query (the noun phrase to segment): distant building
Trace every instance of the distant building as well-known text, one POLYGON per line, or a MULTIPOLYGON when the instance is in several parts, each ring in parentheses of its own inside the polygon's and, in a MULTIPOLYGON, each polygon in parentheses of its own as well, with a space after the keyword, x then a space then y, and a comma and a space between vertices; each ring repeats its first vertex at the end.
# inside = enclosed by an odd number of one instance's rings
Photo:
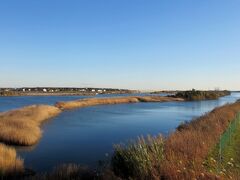
POLYGON ((43 92, 47 92, 47 89, 43 89, 43 92))

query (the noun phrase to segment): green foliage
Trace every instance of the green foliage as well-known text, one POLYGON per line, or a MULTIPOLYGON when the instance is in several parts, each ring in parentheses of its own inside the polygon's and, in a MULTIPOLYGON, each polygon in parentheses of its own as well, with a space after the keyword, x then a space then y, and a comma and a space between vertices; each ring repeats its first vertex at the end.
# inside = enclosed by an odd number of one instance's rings
POLYGON ((230 92, 228 91, 199 91, 194 89, 190 91, 185 91, 179 92, 175 95, 176 97, 183 98, 190 101, 197 100, 211 100, 218 99, 218 98, 223 96, 230 95, 230 92))
POLYGON ((213 150, 212 150, 204 163, 205 167, 207 167, 208 171, 213 172, 226 177, 231 177, 232 173, 239 172, 240 170, 240 113, 239 113, 236 118, 236 119, 231 122, 228 128, 222 135, 219 142, 213 150))
POLYGON ((159 171, 163 160, 163 152, 164 142, 162 136, 154 137, 148 136, 147 138, 139 137, 137 141, 136 142, 132 142, 126 145, 115 145, 114 150, 115 150, 114 154, 112 158, 112 166, 114 171, 117 175, 122 177, 125 178, 129 178, 146 179, 151 178, 154 173, 154 171, 159 171))

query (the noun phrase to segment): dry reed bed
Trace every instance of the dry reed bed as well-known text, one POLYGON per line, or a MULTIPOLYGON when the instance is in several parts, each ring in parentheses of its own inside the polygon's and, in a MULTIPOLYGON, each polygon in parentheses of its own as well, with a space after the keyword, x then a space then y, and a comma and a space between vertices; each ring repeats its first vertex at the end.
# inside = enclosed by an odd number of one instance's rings
POLYGON ((116 174, 124 179, 171 179, 175 180, 202 179, 216 179, 221 178, 205 169, 204 163, 208 155, 218 142, 221 134, 227 129, 229 124, 240 110, 240 101, 233 104, 230 104, 217 108, 203 116, 179 126, 176 131, 163 140, 162 137, 148 137, 147 139, 134 142, 124 145, 119 145, 115 147, 115 151, 111 162, 112 168, 116 174))
POLYGON ((236 103, 223 106, 215 109, 211 112, 186 124, 179 126, 178 130, 169 136, 165 143, 165 160, 162 167, 162 174, 166 177, 170 179, 190 179, 195 178, 199 179, 214 178, 218 177, 208 173, 204 168, 203 163, 208 154, 211 150, 218 143, 220 136, 227 128, 231 120, 233 120, 236 115, 240 110, 240 103, 236 101, 236 103))
POLYGON ((7 144, 22 145, 34 145, 41 137, 42 133, 40 127, 40 126, 42 122, 59 114, 61 111, 60 109, 53 106, 43 105, 34 105, 26 107, 16 110, 14 110, 0 114, 0 142, 3 142, 7 144))
POLYGON ((0 176, 10 174, 8 173, 13 173, 15 172, 20 173, 18 172, 23 172, 24 169, 23 160, 17 157, 16 152, 14 148, 7 147, 6 145, 2 144, 0 144, 0 176))
POLYGON ((70 109, 86 107, 100 105, 120 104, 129 103, 148 102, 161 102, 180 101, 185 101, 181 98, 168 97, 154 96, 142 96, 144 97, 139 96, 135 96, 133 97, 121 97, 103 98, 94 98, 82 99, 74 101, 64 102, 58 102, 54 105, 57 107, 61 109, 66 110, 70 109))

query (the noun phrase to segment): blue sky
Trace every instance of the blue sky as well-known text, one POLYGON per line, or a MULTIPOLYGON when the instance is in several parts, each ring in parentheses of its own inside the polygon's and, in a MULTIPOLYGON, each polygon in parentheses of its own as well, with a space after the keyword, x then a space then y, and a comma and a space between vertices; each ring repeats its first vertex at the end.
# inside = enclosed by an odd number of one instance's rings
POLYGON ((139 0, 20 0, 8 0, 0 2, 0 87, 44 86, 109 87, 139 89, 212 89, 216 87, 224 89, 240 89, 239 77, 240 65, 240 0, 234 0, 139 0))

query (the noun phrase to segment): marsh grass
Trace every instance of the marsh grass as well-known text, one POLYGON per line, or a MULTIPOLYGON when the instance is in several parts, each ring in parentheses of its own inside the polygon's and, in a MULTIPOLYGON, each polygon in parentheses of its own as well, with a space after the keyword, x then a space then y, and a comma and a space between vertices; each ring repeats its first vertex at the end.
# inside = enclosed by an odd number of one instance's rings
POLYGON ((34 145, 41 137, 42 133, 40 127, 41 123, 48 119, 53 117, 59 114, 60 112, 61 111, 57 108, 53 106, 43 105, 32 105, 34 106, 30 106, 0 114, 0 142, 3 142, 7 144, 20 145, 34 145))
POLYGON ((215 109, 211 112, 186 124, 179 127, 177 131, 171 134, 166 141, 165 148, 165 154, 166 160, 164 163, 164 170, 163 168, 164 175, 173 179, 183 179, 187 177, 198 178, 204 176, 204 178, 211 175, 204 169, 203 163, 206 158, 213 147, 217 144, 221 134, 227 129, 231 120, 233 120, 240 109, 240 103, 235 103, 220 107, 215 109))
POLYGON ((155 151, 153 147, 155 147, 154 142, 158 142, 159 138, 154 138, 147 142, 142 138, 136 142, 125 146, 116 146, 114 155, 112 161, 112 165, 114 172, 122 177, 127 178, 131 177, 133 179, 183 179, 216 179, 220 178, 219 174, 207 171, 204 165, 204 162, 209 153, 215 146, 218 142, 221 134, 228 128, 229 124, 240 110, 240 102, 235 102, 237 103, 227 105, 217 108, 203 116, 179 126, 176 131, 169 135, 169 137, 163 142, 162 140, 157 144, 161 151, 155 151))
POLYGON ((168 97, 156 96, 146 96, 142 97, 138 96, 133 96, 135 97, 121 97, 103 98, 94 98, 82 99, 74 101, 64 102, 58 102, 54 105, 57 107, 61 109, 69 109, 86 107, 100 105, 105 105, 130 103, 147 102, 159 102, 178 101, 183 101, 183 99, 179 98, 168 97))
POLYGON ((139 137, 137 141, 135 142, 130 142, 129 144, 125 145, 115 145, 114 149, 115 151, 112 160, 112 166, 115 173, 121 177, 126 178, 138 178, 136 179, 148 178, 152 179, 156 173, 158 174, 161 172, 157 172, 161 169, 161 165, 163 160, 163 141, 164 143, 163 138, 162 136, 155 137, 149 136, 147 138, 139 137))
POLYGON ((6 175, 10 174, 23 172, 24 169, 23 164, 23 160, 17 157, 17 156, 16 152, 14 148, 7 147, 6 145, 2 144, 0 144, 0 177, 6 176, 6 175))

